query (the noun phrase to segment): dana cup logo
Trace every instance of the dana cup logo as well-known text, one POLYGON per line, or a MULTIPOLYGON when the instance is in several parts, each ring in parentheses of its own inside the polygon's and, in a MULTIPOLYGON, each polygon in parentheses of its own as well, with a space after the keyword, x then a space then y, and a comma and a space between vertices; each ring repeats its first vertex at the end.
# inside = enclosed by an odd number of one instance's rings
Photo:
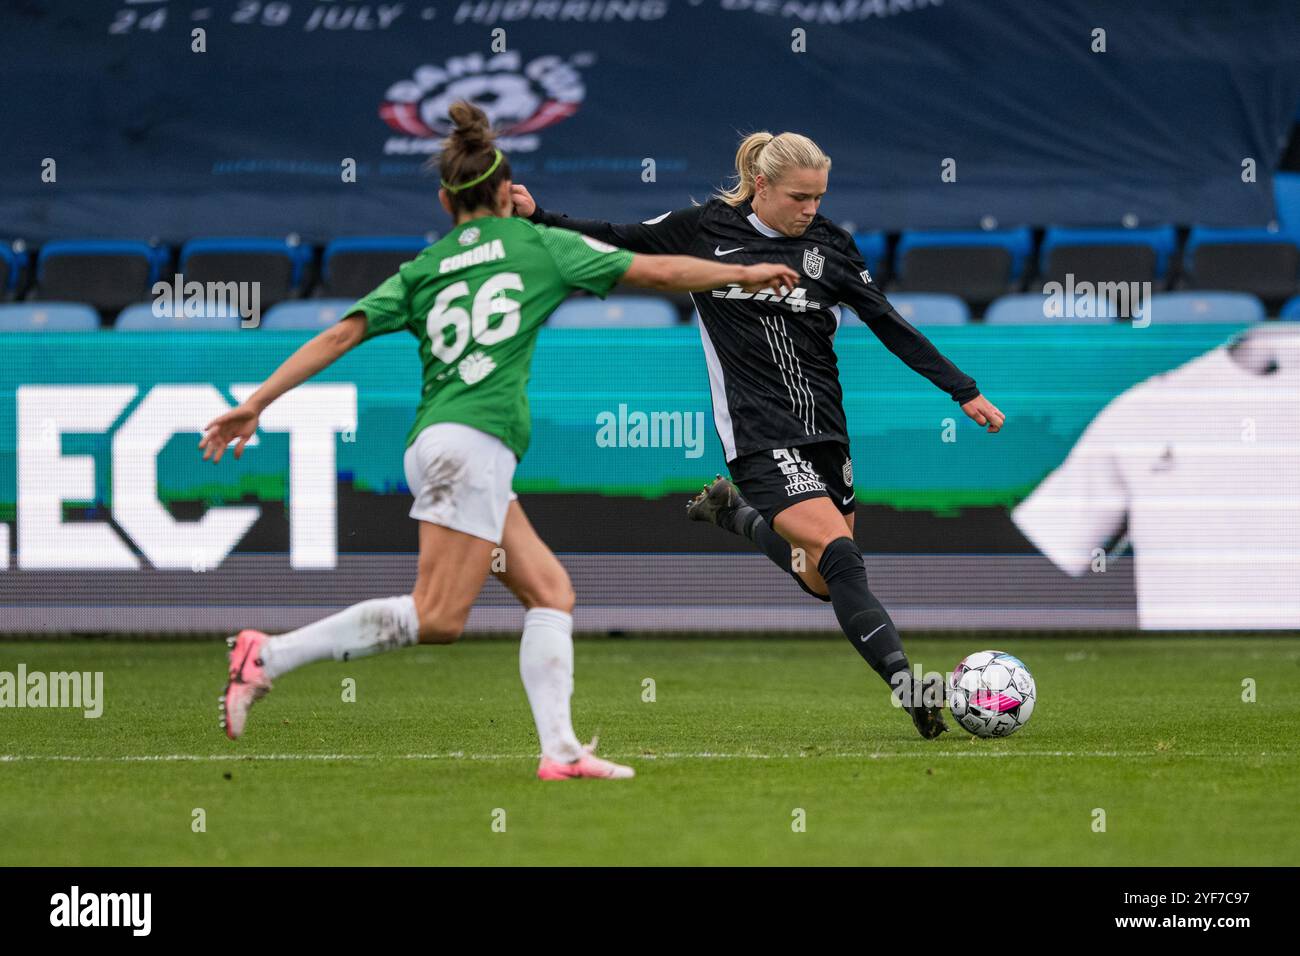
POLYGON ((810 279, 819 279, 822 273, 825 257, 819 254, 819 247, 814 247, 813 249, 804 251, 803 256, 803 270, 810 279))
POLYGON ((578 69, 594 63, 594 53, 577 53, 567 59, 554 55, 543 55, 526 62, 517 50, 487 56, 477 53, 451 58, 442 65, 422 65, 415 70, 411 79, 394 83, 388 90, 378 113, 387 125, 403 136, 389 138, 384 147, 385 154, 430 154, 439 151, 441 142, 453 129, 447 113, 452 103, 463 98, 482 108, 499 136, 501 148, 516 152, 534 151, 541 144, 535 133, 574 114, 585 98, 585 86, 578 69))

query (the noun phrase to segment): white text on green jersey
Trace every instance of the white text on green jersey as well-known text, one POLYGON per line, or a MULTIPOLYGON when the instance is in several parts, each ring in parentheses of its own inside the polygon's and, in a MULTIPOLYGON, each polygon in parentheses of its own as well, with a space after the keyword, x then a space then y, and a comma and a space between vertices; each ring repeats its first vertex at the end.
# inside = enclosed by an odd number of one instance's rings
POLYGON ((442 259, 439 266, 439 273, 443 274, 483 263, 502 259, 506 256, 502 240, 494 239, 489 242, 481 244, 456 255, 442 259))

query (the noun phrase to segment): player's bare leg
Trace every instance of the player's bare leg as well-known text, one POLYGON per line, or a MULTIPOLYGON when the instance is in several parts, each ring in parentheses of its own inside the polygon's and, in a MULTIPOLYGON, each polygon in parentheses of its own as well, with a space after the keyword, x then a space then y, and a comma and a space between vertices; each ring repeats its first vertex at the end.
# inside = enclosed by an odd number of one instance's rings
POLYGON ((505 565, 492 571, 508 587, 526 609, 524 632, 520 647, 520 672, 535 720, 543 751, 538 773, 539 779, 550 780, 584 777, 617 779, 634 777, 633 769, 594 756, 595 741, 584 747, 578 741, 571 724, 570 703, 573 687, 572 611, 575 603, 575 595, 566 569, 533 529, 517 499, 509 504, 502 543, 505 565))
POLYGON ((451 643, 458 638, 490 567, 493 542, 435 524, 419 521, 419 570, 412 594, 365 601, 305 627, 275 637, 247 629, 231 640, 229 681, 219 703, 222 725, 231 740, 243 735, 250 707, 272 689, 272 680, 300 666, 324 659, 346 661, 419 643, 451 643))
POLYGON ((919 733, 926 739, 934 739, 948 729, 942 718, 943 700, 942 688, 915 682, 897 630, 887 612, 869 588, 862 554, 852 538, 852 525, 827 497, 816 497, 797 502, 775 515, 774 527, 793 547, 803 549, 809 564, 816 567, 830 598, 842 630, 863 659, 889 684, 902 707, 909 712, 919 733))
POLYGON ((497 545, 489 540, 425 521, 419 521, 419 563, 417 577, 412 593, 419 620, 419 644, 447 644, 455 642, 462 633, 470 611, 489 573, 493 552, 497 545))

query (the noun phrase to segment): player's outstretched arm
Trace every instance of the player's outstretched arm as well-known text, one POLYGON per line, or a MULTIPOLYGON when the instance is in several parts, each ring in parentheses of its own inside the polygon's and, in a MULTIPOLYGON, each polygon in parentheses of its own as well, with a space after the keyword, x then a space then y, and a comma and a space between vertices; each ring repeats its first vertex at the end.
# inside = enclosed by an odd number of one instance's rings
POLYGON ((928 338, 889 307, 887 312, 864 321, 888 349, 916 372, 923 375, 958 401, 966 415, 993 434, 1000 431, 1005 420, 1003 413, 979 392, 974 381, 943 356, 928 338))
POLYGON ((277 398, 331 364, 362 341, 366 327, 364 316, 353 314, 317 335, 298 349, 244 402, 210 422, 205 428, 205 433, 199 444, 204 460, 220 461, 228 445, 235 444, 233 454, 236 459, 240 458, 247 443, 255 433, 261 412, 277 398))
POLYGON ((782 264, 764 263, 749 265, 730 265, 687 256, 655 256, 635 255, 620 281, 630 285, 662 291, 691 292, 708 290, 731 284, 740 285, 745 292, 757 292, 769 288, 785 293, 796 286, 800 275, 793 269, 782 264))
POLYGON ((846 260, 834 260, 830 267, 836 270, 834 281, 841 300, 850 307, 888 349, 916 372, 924 376, 958 402, 966 415, 992 433, 999 432, 1006 417, 979 392, 974 380, 964 373, 942 354, 924 334, 899 315, 872 278, 860 253, 847 233, 842 233, 838 248, 846 260))
POLYGON ((697 232, 702 206, 694 206, 668 213, 645 222, 621 224, 592 219, 578 219, 541 209, 524 185, 512 184, 511 196, 516 214, 537 224, 568 229, 636 253, 651 254, 674 254, 686 252, 697 232))

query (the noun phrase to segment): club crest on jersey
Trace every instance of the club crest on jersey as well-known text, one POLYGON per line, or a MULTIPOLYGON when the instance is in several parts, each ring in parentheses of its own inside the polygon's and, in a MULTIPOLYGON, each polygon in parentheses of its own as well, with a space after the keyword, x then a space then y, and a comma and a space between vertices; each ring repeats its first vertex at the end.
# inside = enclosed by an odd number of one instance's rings
POLYGON ((468 227, 458 238, 458 243, 464 246, 468 246, 477 242, 480 236, 480 230, 476 227, 468 227))
POLYGON ((810 279, 819 279, 822 275, 825 257, 819 254, 819 247, 814 247, 813 249, 804 251, 803 256, 803 271, 810 279))
POLYGON ((479 350, 461 360, 456 369, 465 385, 473 385, 487 377, 497 367, 495 361, 483 351, 479 350))
POLYGON ((852 490, 853 487, 853 467, 851 458, 846 458, 842 470, 842 475, 845 486, 852 490))

